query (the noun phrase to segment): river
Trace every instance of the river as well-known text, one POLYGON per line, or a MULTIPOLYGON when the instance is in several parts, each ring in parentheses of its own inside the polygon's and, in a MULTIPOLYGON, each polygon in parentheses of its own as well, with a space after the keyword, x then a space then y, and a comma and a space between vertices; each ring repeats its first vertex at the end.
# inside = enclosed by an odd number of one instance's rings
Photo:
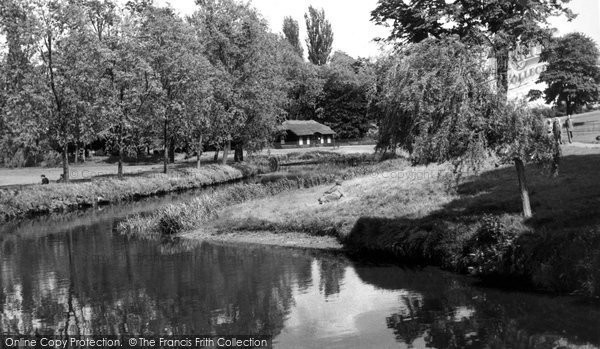
POLYGON ((600 307, 572 297, 560 297, 488 288, 478 285, 474 279, 444 272, 434 268, 407 268, 395 265, 357 260, 340 253, 242 245, 228 245, 182 240, 165 242, 122 236, 114 231, 115 222, 132 213, 143 213, 170 202, 187 200, 196 193, 190 192, 58 216, 43 217, 3 226, 0 230, 0 334, 100 334, 271 335, 275 348, 505 348, 547 348, 578 347, 593 348, 600 345, 600 307))

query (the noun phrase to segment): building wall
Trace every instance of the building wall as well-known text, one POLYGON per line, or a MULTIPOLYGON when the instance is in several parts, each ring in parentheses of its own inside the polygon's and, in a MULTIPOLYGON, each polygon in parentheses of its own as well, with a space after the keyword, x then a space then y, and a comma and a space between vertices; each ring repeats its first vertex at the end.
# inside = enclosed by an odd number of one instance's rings
POLYGON ((274 143, 276 148, 287 147, 311 147, 330 146, 334 146, 335 140, 333 135, 323 135, 317 134, 306 136, 298 136, 288 131, 285 137, 280 139, 279 142, 274 143))

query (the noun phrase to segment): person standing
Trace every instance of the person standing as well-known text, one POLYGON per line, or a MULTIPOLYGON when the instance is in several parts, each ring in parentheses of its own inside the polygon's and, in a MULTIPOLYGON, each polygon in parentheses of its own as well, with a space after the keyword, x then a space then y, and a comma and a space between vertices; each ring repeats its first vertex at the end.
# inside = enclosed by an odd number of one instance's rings
POLYGON ((561 126, 560 119, 557 117, 555 117, 553 124, 553 132, 555 140, 557 144, 563 144, 562 139, 561 130, 561 126))
POLYGON ((568 115, 566 121, 565 120, 565 125, 567 133, 569 143, 572 143, 573 137, 573 128, 574 130, 573 123, 571 117, 571 115, 568 115))

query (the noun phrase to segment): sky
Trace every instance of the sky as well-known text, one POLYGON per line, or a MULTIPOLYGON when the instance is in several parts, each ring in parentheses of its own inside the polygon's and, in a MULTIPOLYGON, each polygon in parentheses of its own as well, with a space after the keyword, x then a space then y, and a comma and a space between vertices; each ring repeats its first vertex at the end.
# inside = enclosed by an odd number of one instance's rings
MULTIPOLYGON (((345 52, 354 57, 373 57, 378 55, 379 45, 372 40, 376 37, 386 37, 389 30, 383 27, 374 25, 370 20, 370 13, 376 6, 378 0, 253 0, 252 3, 269 23, 272 31, 280 34, 284 16, 291 16, 300 23, 300 34, 303 44, 306 33, 304 21, 304 14, 310 5, 317 8, 323 8, 326 16, 332 24, 334 36, 333 51, 340 50, 345 52)), ((551 18, 551 24, 557 28, 559 36, 576 31, 583 32, 600 44, 600 0, 572 0, 568 7, 580 15, 570 23, 563 18, 551 18)), ((157 4, 169 4, 183 15, 188 15, 194 12, 196 6, 194 0, 156 0, 157 4)))

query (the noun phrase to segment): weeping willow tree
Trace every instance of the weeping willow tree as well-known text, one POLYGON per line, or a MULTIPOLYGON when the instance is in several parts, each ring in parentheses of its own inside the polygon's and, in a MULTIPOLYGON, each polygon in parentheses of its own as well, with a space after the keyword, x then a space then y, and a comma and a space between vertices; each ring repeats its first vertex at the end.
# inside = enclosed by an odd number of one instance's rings
POLYGON ((478 170, 487 156, 493 153, 505 161, 515 162, 523 203, 523 214, 527 217, 531 216, 524 163, 529 162, 551 161, 555 150, 543 127, 543 120, 530 113, 525 105, 506 102, 503 97, 494 91, 495 80, 485 63, 486 51, 482 49, 466 45, 453 36, 440 39, 428 39, 416 44, 412 44, 389 59, 387 70, 380 79, 378 102, 382 115, 378 148, 388 152, 401 148, 408 151, 413 164, 428 164, 434 162, 452 162, 457 170, 478 170))

